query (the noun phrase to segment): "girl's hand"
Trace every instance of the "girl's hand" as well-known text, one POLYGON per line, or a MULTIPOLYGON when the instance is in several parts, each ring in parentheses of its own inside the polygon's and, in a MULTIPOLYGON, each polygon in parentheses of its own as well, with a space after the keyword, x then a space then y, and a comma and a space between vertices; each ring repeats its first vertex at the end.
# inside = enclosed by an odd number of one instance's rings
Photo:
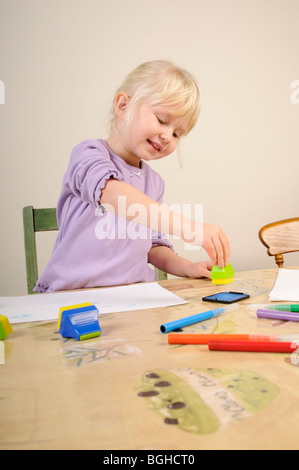
POLYGON ((200 261, 202 262, 198 262, 190 263, 186 271, 186 276, 189 277, 196 278, 200 278, 205 277, 211 279, 211 271, 213 267, 213 265, 211 261, 200 261))
POLYGON ((231 252, 230 242, 227 236, 220 227, 215 225, 209 224, 203 224, 203 242, 202 246, 207 252, 210 258, 213 265, 218 265, 220 269, 228 265, 229 260, 231 252))

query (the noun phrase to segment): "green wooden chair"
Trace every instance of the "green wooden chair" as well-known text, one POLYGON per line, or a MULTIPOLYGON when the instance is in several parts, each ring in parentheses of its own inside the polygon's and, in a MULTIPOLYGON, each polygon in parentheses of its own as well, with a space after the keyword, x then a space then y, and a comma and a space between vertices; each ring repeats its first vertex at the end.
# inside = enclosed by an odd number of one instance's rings
POLYGON ((35 209, 31 206, 27 206, 23 208, 23 225, 26 263, 27 287, 28 294, 34 294, 33 289, 35 286, 38 279, 37 254, 36 245, 36 238, 35 233, 45 231, 58 230, 58 226, 56 216, 56 208, 35 209))
MULTIPOLYGON (((35 233, 37 232, 58 230, 58 226, 56 216, 56 208, 51 208, 35 209, 31 206, 27 206, 23 208, 23 219, 24 239, 26 263, 27 287, 28 294, 34 294, 33 289, 35 286, 38 279, 37 255, 36 244, 36 238, 35 233)), ((163 280, 167 279, 167 274, 159 269, 155 268, 156 280, 163 280)))

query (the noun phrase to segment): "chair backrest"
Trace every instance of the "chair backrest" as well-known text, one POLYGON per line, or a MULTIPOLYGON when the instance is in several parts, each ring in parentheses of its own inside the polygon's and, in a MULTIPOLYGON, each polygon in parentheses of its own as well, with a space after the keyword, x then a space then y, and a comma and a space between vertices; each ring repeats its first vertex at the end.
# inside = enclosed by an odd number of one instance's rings
MULTIPOLYGON (((58 226, 56 216, 56 208, 35 209, 31 206, 27 206, 23 208, 23 223, 26 264, 27 286, 27 294, 34 294, 33 289, 35 286, 38 279, 37 253, 36 246, 36 238, 35 233, 37 232, 58 230, 58 226)), ((167 279, 167 274, 155 267, 156 280, 163 280, 167 279)))
POLYGON ((275 256, 275 261, 279 268, 282 268, 284 263, 283 254, 299 251, 299 217, 287 219, 271 223, 262 227, 259 232, 259 240, 266 246, 268 255, 271 256, 275 256))
POLYGON ((35 209, 31 206, 27 206, 23 208, 23 223, 26 264, 27 286, 27 294, 34 294, 33 289, 35 286, 38 279, 37 255, 36 246, 36 239, 35 232, 58 230, 58 226, 56 216, 56 208, 40 209, 35 209))

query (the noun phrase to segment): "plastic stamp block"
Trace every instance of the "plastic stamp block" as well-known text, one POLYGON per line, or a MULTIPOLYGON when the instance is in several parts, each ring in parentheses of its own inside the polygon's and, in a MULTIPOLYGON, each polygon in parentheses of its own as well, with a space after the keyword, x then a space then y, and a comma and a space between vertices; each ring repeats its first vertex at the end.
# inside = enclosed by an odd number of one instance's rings
POLYGON ((2 340, 6 338, 13 330, 11 326, 7 317, 3 315, 0 315, 0 340, 2 340))
POLYGON ((73 338, 80 341, 100 336, 101 330, 98 320, 99 312, 95 305, 86 302, 85 304, 81 304, 63 307, 60 310, 57 326, 62 337, 69 338, 73 338))
POLYGON ((218 266, 214 266, 212 269, 211 274, 212 283, 218 285, 223 285, 231 283, 234 281, 234 271, 230 263, 228 263, 228 265, 223 268, 219 268, 218 266))

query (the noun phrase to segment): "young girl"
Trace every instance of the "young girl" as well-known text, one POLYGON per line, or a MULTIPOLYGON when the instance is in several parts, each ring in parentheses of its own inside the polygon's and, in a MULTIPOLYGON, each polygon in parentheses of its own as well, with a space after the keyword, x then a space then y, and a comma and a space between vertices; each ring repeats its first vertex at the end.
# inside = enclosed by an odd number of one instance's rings
POLYGON ((51 258, 34 290, 40 292, 154 281, 155 273, 148 263, 173 275, 185 277, 209 277, 213 265, 218 264, 220 268, 228 264, 230 253, 230 243, 223 230, 215 225, 195 223, 169 210, 162 203, 164 191, 164 181, 146 162, 165 157, 174 151, 180 138, 190 132, 197 120, 200 108, 200 97, 198 87, 191 74, 167 61, 153 61, 141 65, 129 75, 117 92, 114 101, 109 139, 87 140, 76 146, 72 152, 69 165, 65 175, 57 207, 58 235, 51 258), (179 236, 185 241, 203 246, 212 261, 192 262, 177 255, 163 233, 179 236))

